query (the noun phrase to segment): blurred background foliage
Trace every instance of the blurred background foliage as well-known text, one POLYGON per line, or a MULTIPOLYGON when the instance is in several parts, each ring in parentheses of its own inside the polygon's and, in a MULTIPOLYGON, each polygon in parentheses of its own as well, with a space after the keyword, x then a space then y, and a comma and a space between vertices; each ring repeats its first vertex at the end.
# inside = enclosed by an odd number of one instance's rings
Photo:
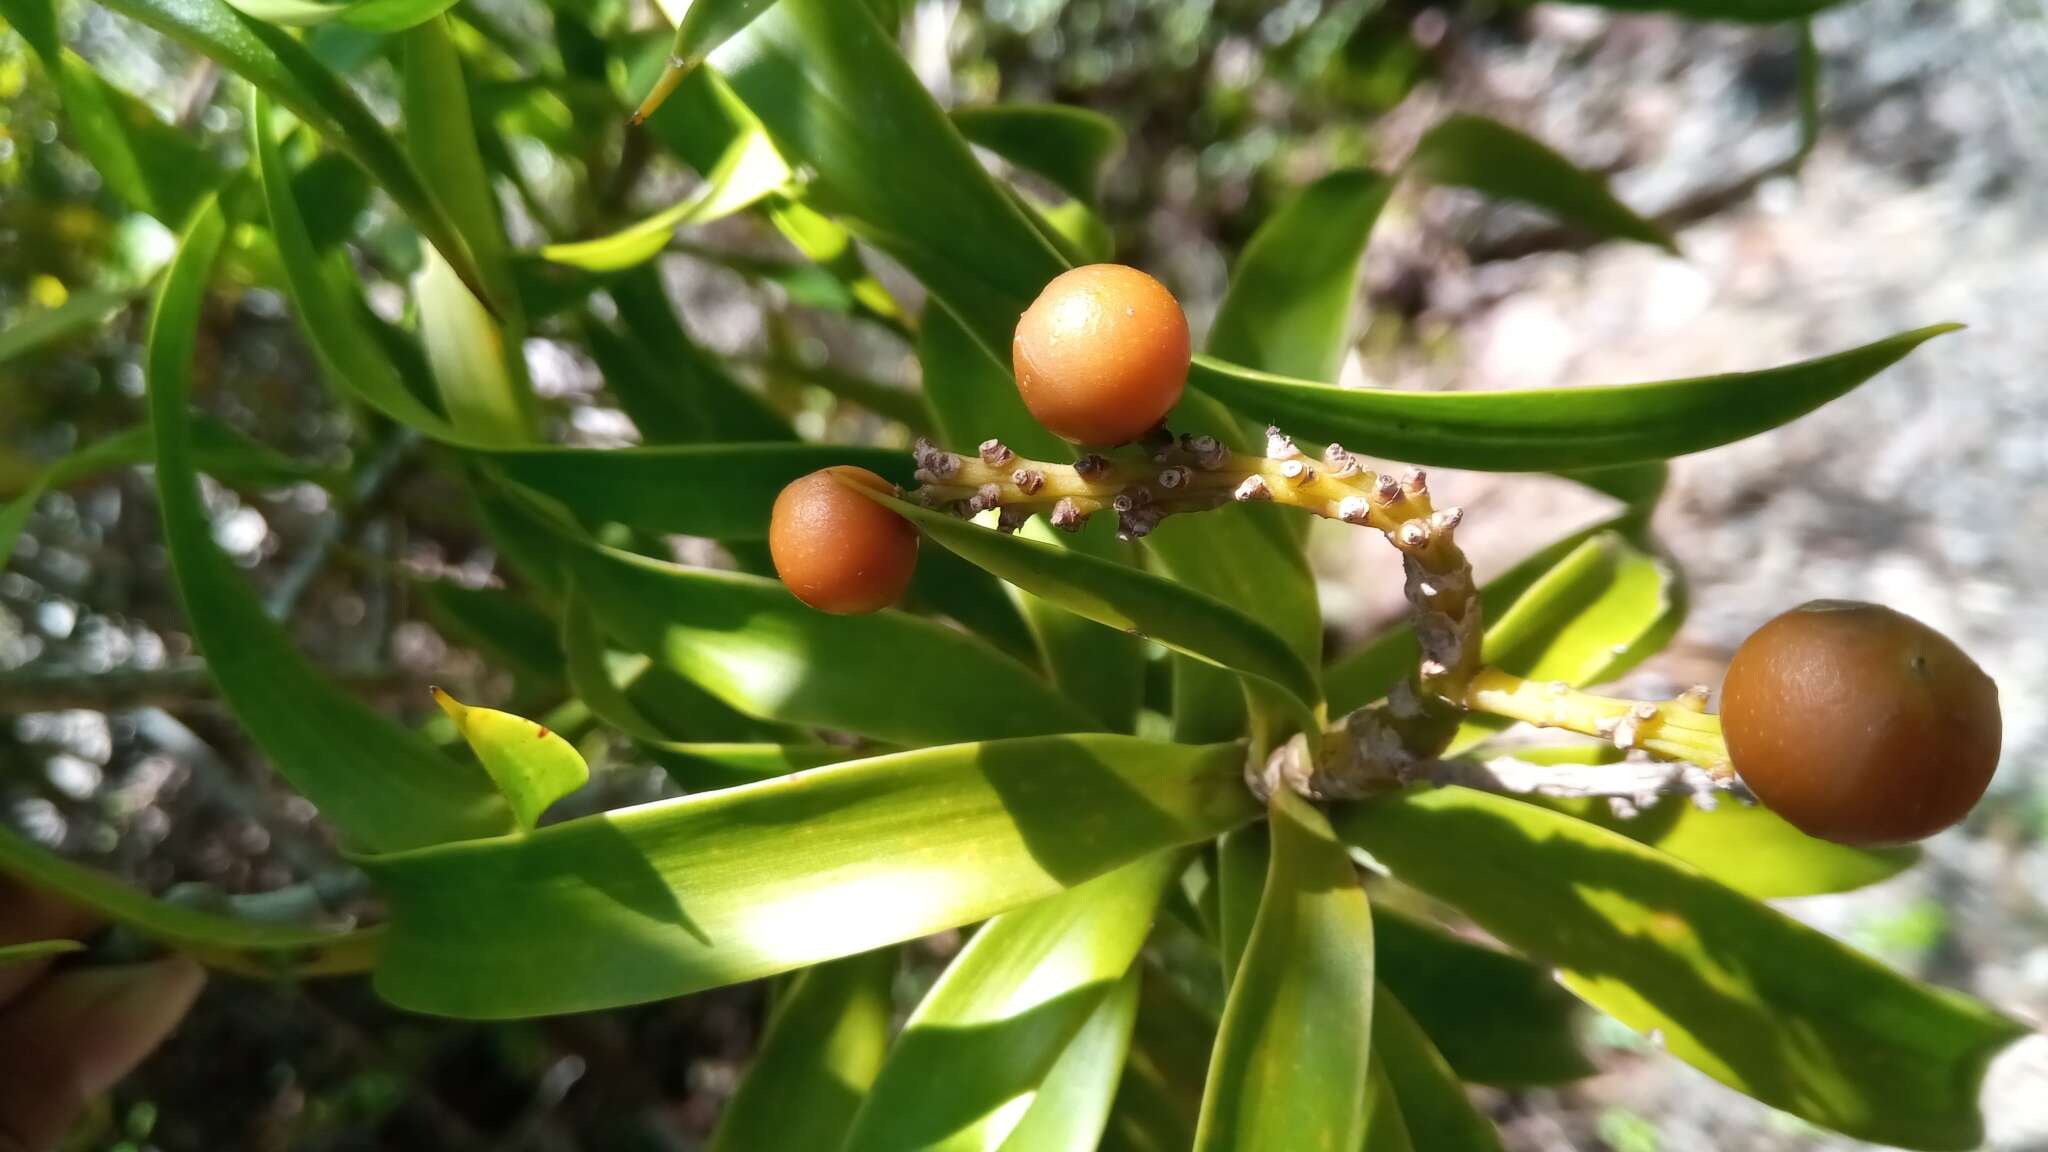
MULTIPOLYGON (((1988 0, 1866 0, 1815 22, 1816 71, 1804 73, 1798 28, 1703 25, 1553 6, 1398 0, 918 0, 901 5, 906 54, 943 103, 1052 100, 1105 112, 1128 136, 1103 195, 1118 258, 1159 272, 1206 328, 1236 250, 1289 193, 1334 167, 1397 161, 1447 109, 1487 111, 1545 138, 1681 233, 1691 264, 1641 250, 1582 257, 1570 233, 1455 191, 1402 197, 1366 265, 1365 318, 1344 379, 1451 388, 1669 376, 1767 363, 1954 315, 1979 331, 1783 437, 1680 463, 1666 531, 1695 576, 1699 611, 1677 647, 1641 674, 1669 685, 1707 677, 1740 635, 1786 602, 1824 594, 1883 598, 1957 635, 2023 703, 2048 691, 2038 542, 2048 530, 2048 399, 2032 378, 2047 351, 2035 311, 2048 271, 2039 163, 2048 57, 2038 11, 1988 0), (1816 149, 1802 135, 1803 75, 1822 81, 1816 149)), ((277 785, 210 692, 170 590, 147 468, 130 466, 36 497, 44 468, 143 419, 140 294, 168 258, 183 208, 210 176, 247 167, 246 88, 211 64, 100 6, 61 7, 61 41, 170 129, 137 131, 175 180, 160 205, 94 167, 20 30, 0 30, 0 352, 54 313, 76 329, 24 355, 0 355, 0 500, 33 497, 0 589, 0 818, 34 838, 154 889, 259 895, 320 874, 333 848, 308 805, 277 785)), ((434 1022, 391 1012, 358 981, 297 988, 219 980, 181 1034, 116 1096, 81 1147, 692 1149, 705 1137, 758 1038, 768 991, 750 986, 629 1010, 506 1025, 434 1022)), ((202 324, 200 403, 209 416, 315 470, 304 482, 259 494, 208 484, 215 535, 317 662, 385 708, 426 721, 428 682, 520 709, 559 701, 553 633, 520 611, 461 491, 415 439, 333 403, 278 294, 255 286, 202 324)), ((748 215, 689 232, 651 275, 621 281, 594 316, 537 310, 524 351, 549 439, 628 444, 654 415, 621 388, 636 372, 733 370, 805 433, 902 446, 914 357, 887 303, 801 262, 773 227, 748 215)), ((618 106, 644 89, 667 44, 652 11, 621 0, 471 0, 451 11, 473 83, 476 123, 517 248, 603 233, 678 201, 694 184, 678 119, 622 135, 618 106)), ((2012 716, 2002 788, 1971 828, 1934 844, 1928 870, 1855 897, 1811 902, 1809 917, 1902 965, 2024 1011, 2048 1003, 2041 712, 2022 703, 2012 716)), ((1595 1034, 1607 1074, 1568 1090, 1493 1094, 1488 1104, 1517 1149, 1842 1147, 1648 1055, 1619 1028, 1595 1034)), ((399 321, 419 249, 400 217, 354 166, 328 155, 298 177, 319 244, 365 225, 358 273, 385 321, 399 321)), ((1454 477, 1486 531, 1482 571, 1598 513, 1563 488, 1454 477)), ((2024 1046, 1986 1107, 1998 1148, 2039 1147, 2048 1136, 2048 1062, 2024 1046)), ((305 37, 391 120, 401 94, 386 39, 333 23, 305 37)), ((1317 553, 1331 623, 1355 637, 1397 609, 1343 545, 1323 543, 1317 553)), ((661 769, 628 762, 575 804, 590 810, 663 794, 661 769)), ((231 237, 230 274, 253 286, 278 281, 260 239, 231 237)), ((911 1004, 958 939, 918 944, 898 999, 911 1004)), ((881 282, 908 300, 915 285, 876 260, 881 282)))

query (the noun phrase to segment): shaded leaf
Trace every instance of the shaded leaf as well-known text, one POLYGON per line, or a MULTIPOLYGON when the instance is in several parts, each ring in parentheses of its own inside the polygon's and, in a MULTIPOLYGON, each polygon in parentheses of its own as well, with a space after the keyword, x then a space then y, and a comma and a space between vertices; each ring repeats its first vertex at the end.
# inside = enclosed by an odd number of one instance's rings
POLYGON ((989 530, 916 504, 861 490, 915 523, 930 539, 997 576, 1095 622, 1146 636, 1174 650, 1269 682, 1291 695, 1302 712, 1313 712, 1322 701, 1315 673, 1276 636, 1248 617, 1220 601, 1150 574, 1044 543, 989 530))
POLYGON ((0 945, 0 969, 65 954, 84 950, 85 945, 75 940, 53 939, 5 945, 0 945))
POLYGON ((914 466, 908 453, 869 447, 788 443, 749 443, 614 449, 538 448, 494 451, 477 454, 510 480, 556 500, 587 523, 621 523, 650 532, 686 534, 724 540, 766 540, 774 500, 789 482, 825 467, 856 464, 897 483, 911 482, 914 466))
POLYGON ((1009 657, 941 623, 890 610, 863 616, 833 616, 806 608, 775 580, 673 565, 567 539, 561 553, 598 621, 613 638, 645 652, 744 714, 791 723, 829 727, 912 745, 1091 729, 1087 716, 1009 657))
MULTIPOLYGON (((157 943, 191 954, 212 966, 256 976, 297 972, 304 975, 366 970, 378 952, 381 930, 349 932, 337 929, 280 924, 233 917, 151 897, 108 876, 70 862, 0 826, 0 871, 35 889, 49 892, 157 943)), ((44 945, 61 945, 70 942, 50 941, 44 945)))
POLYGON ((1335 383, 1345 354, 1361 262, 1368 240, 1393 185, 1384 175, 1366 169, 1344 169, 1315 180, 1259 227, 1237 260, 1229 289, 1208 335, 1207 352, 1214 357, 1275 374, 1335 383))
POLYGON ((72 294, 58 307, 19 314, 6 326, 0 329, 0 365, 102 325, 144 292, 144 287, 126 290, 84 291, 72 294))
POLYGON ((458 438, 452 424, 424 404, 406 385, 395 362, 380 349, 357 302, 343 294, 353 279, 345 252, 335 251, 321 258, 300 210, 295 187, 274 139, 269 100, 259 88, 252 93, 249 118, 251 146, 286 287, 302 331, 329 381, 336 389, 401 424, 444 440, 458 438))
POLYGON ((764 134, 754 130, 737 139, 697 189, 668 208, 609 235, 587 240, 547 245, 538 251, 548 261, 596 272, 614 272, 651 260, 668 246, 678 228, 711 222, 744 210, 789 181, 790 170, 764 134))
POLYGON ((1567 987, 1636 1030, 1660 1033, 1666 1051, 1767 1104, 1858 1138, 1916 1148, 1974 1148, 1984 1136, 1976 1104, 1984 1070, 1993 1054, 2026 1030, 1962 995, 1913 983, 1858 952, 1708 879, 1676 860, 1608 831, 1537 806, 1453 786, 1354 806, 1338 816, 1340 836, 1375 855, 1399 879, 1454 905, 1505 943, 1563 966, 1567 987))
POLYGON ((1269 811, 1272 842, 1270 869, 1252 932, 1231 987, 1210 1068, 1196 1145, 1197 1152, 1245 1149, 1350 1149, 1359 1147, 1367 1132, 1366 1084, 1370 1054, 1374 959, 1371 917, 1354 865, 1319 811, 1284 788, 1274 794, 1269 811))
POLYGON ((1580 168, 1543 143, 1494 119, 1454 114, 1424 133, 1403 172, 1429 183, 1470 188, 1487 195, 1537 207, 1564 222, 1598 237, 1636 240, 1678 254, 1677 244, 1665 229, 1633 212, 1613 195, 1603 177, 1580 168))
POLYGON ((1085 204, 1097 204, 1099 184, 1110 160, 1124 147, 1123 132, 1114 120, 1092 109, 1056 104, 1005 103, 993 105, 953 108, 948 114, 953 124, 968 141, 985 148, 1013 164, 1043 177, 1075 200, 1085 204))
POLYGON ((1384 905, 1374 908, 1375 962, 1380 981, 1402 1002, 1461 1080, 1507 1087, 1559 1083, 1592 1075, 1596 1070, 1577 1040, 1578 1003, 1544 969, 1519 957, 1460 938, 1384 905))
POLYGON ((1005 364, 1016 319, 1046 282, 1065 269, 1065 262, 984 168, 899 53, 893 37, 864 5, 834 0, 781 0, 713 55, 712 62, 766 128, 785 156, 817 173, 806 199, 900 262, 958 318, 990 357, 1005 364))
POLYGON ((481 295, 487 283, 450 211, 436 197, 406 155, 345 82, 284 31, 242 15, 221 0, 110 0, 106 7, 137 20, 231 70, 290 110, 334 147, 358 162, 442 255, 461 280, 481 295))
POLYGON ((188 407, 191 363, 203 293, 227 226, 217 206, 208 200, 189 227, 155 304, 147 349, 148 400, 155 437, 161 517, 178 592, 199 649, 234 713, 282 774, 355 844, 372 849, 404 848, 502 832, 511 826, 511 816, 480 771, 442 758, 421 736, 396 725, 319 676, 217 547, 198 482, 188 407))
POLYGON ((910 1152, 927 1149, 1001 1146, 1024 1115, 1014 1102, 1028 1103, 1099 1008, 1123 980, 1144 941, 1165 886, 1186 860, 1182 853, 1162 851, 1043 901, 1000 915, 978 931, 947 968, 906 1024, 852 1127, 845 1152, 910 1152))
POLYGON ((1761 23, 1771 23, 1805 17, 1838 5, 1843 0, 1587 0, 1591 6, 1626 11, 1647 11, 1668 12, 1694 19, 1714 19, 1761 23))
POLYGON ((1725 800, 1704 811, 1684 797, 1669 797, 1624 819, 1605 802, 1534 797, 1531 801, 1630 838, 1689 864, 1726 886, 1758 900, 1850 891, 1886 880, 1912 866, 1921 855, 1916 847, 1857 848, 1816 839, 1801 832, 1764 807, 1725 800))
POLYGON ((1498 471, 1587 468, 1684 455, 1755 435, 1790 421, 1853 389, 1931 338, 1957 329, 1957 325, 1934 325, 1834 355, 1767 370, 1652 383, 1514 391, 1429 393, 1368 389, 1342 389, 1261 373, 1204 357, 1196 357, 1189 382, 1255 420, 1275 423, 1306 439, 1341 442, 1354 451, 1417 463, 1498 471))
POLYGON ((710 1145, 711 1152, 770 1152, 777 1149, 835 1149, 841 1147, 857 1109, 880 1068, 889 1044, 892 984, 898 967, 896 948, 886 948, 815 966, 798 975, 777 1007, 754 1061, 725 1108, 710 1145))
POLYGON ((461 62, 442 16, 411 28, 404 36, 401 103, 406 129, 406 146, 431 192, 449 208, 483 277, 483 291, 474 290, 442 252, 427 249, 412 284, 421 336, 439 394, 456 430, 475 443, 512 444, 532 440, 533 402, 523 354, 524 327, 495 199, 479 148, 461 62))
POLYGON ((1043 1082, 1025 1114, 1001 1146, 1001 1152, 1057 1152, 1095 1148, 1104 1133, 1129 1048, 1138 1001, 1139 972, 1134 966, 1101 1002, 1069 1044, 1043 1082))
POLYGON ((1164 849, 1199 842, 1257 815, 1240 781, 1240 750, 1230 745, 1194 748, 1108 735, 1074 735, 941 747, 845 763, 747 786, 594 815, 508 838, 363 859, 390 905, 393 925, 377 988, 400 1007, 437 1014, 492 1018, 587 1010, 663 998, 760 977, 980 920, 1049 896, 1164 849))

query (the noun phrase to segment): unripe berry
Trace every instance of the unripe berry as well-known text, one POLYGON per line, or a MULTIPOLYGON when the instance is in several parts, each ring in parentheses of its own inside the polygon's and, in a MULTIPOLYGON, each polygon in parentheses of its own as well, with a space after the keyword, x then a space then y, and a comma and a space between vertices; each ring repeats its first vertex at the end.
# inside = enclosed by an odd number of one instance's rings
POLYGON ((1182 395, 1190 362, 1190 337, 1184 313, 1172 294, 1154 278, 1126 265, 1100 264, 1071 269, 1052 280, 1020 319, 1013 343, 1013 365, 1021 397, 1033 416, 1052 432, 1077 443, 1109 445, 1135 441, 1160 424, 1182 395))
POLYGON ((781 491, 773 507, 769 533, 770 552, 778 575, 799 601, 834 615, 872 612, 891 605, 903 595, 915 569, 919 536, 913 524, 848 486, 856 483, 887 494, 895 490, 886 480, 860 467, 841 466, 820 470, 793 481, 781 491))
POLYGON ((1721 705, 1722 728, 1734 769, 1765 805, 1811 836, 1856 845, 1892 844, 1923 838, 1961 820, 1984 793, 2000 757, 2001 719, 1996 685, 1958 646, 1926 625, 1880 605, 1816 600, 1775 618, 1745 640, 1729 665, 1721 705))

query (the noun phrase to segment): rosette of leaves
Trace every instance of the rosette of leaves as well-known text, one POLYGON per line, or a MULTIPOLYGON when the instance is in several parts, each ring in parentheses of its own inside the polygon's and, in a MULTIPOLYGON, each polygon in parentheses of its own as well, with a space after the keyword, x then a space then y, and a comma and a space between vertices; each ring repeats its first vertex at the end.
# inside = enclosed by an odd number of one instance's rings
MULTIPOLYGON (((178 253, 150 294, 148 436, 180 598, 222 697, 282 774, 321 811, 389 911, 388 923, 343 933, 152 900, 6 837, 0 867, 97 907, 134 933, 249 975, 366 972, 389 1001, 420 1013, 489 1020, 600 1009, 794 973, 718 1135, 720 1149, 1495 1148, 1499 1141, 1462 1086, 1561 1084, 1593 1071, 1575 1036, 1584 1003, 1720 1081, 1819 1126, 1905 1148, 1973 1148, 1984 1066, 2021 1028, 1960 995, 1912 982, 1763 902, 1866 885, 1910 865, 1911 854, 1819 844, 1755 807, 1664 802, 1623 818, 1602 805, 1448 787, 1395 788, 1329 807, 1246 789, 1244 767, 1295 734, 1381 697, 1415 669, 1416 641, 1401 629, 1355 651, 1326 652, 1315 583, 1288 508, 1235 505, 1170 520, 1140 542, 1029 525, 1016 537, 935 517, 909 605, 858 618, 812 613, 763 572, 772 499, 795 476, 852 463, 908 483, 909 453, 800 436, 785 406, 689 338, 653 270, 680 230, 742 212, 783 233, 803 259, 734 266, 783 286, 782 307, 831 310, 911 341, 923 371, 915 390, 808 372, 841 402, 965 452, 993 437, 1038 460, 1074 459, 1024 413, 1007 370, 1011 325, 1043 284, 1071 264, 1111 257, 1094 194, 1119 132, 1088 112, 1041 105, 942 110, 898 53, 892 4, 813 0, 689 5, 680 49, 609 7, 558 8, 554 44, 531 43, 443 3, 109 2, 218 63, 247 96, 247 167, 223 169, 62 47, 46 4, 5 0, 115 195, 180 229, 178 253), (210 537, 199 472, 258 486, 289 472, 247 445, 219 445, 189 411, 204 307, 257 286, 283 293, 335 397, 359 415, 366 444, 400 431, 474 493, 477 519, 515 569, 508 591, 430 598, 565 708, 535 720, 443 699, 469 756, 357 703, 307 662, 210 537), (534 330, 582 343, 647 443, 610 451, 548 445, 519 347, 534 330), (654 804, 548 821, 546 809, 589 776, 575 740, 599 728, 631 740, 687 791, 654 804), (347 173, 384 191, 410 256, 403 325, 366 308, 356 274, 371 218, 308 174, 347 173), (382 123, 313 47, 326 22, 350 23, 398 68, 400 119, 382 123), (608 187, 633 175, 633 151, 669 155, 701 174, 699 190, 649 219, 626 218, 608 187), (952 928, 973 934, 899 1028, 890 997, 904 942, 952 928), (581 157, 561 203, 531 187, 510 139, 581 157), (720 541, 735 564, 698 568, 664 559, 668 533, 720 541), (518 249, 500 221, 498 192, 524 197, 548 242, 518 249), (673 53, 667 98, 620 153, 617 134, 673 53), (883 252, 924 289, 916 308, 870 274, 865 254, 883 252)), ((1671 238, 1546 147, 1493 122, 1458 117, 1431 133, 1401 171, 1338 170, 1304 187, 1248 243, 1172 426, 1244 448, 1262 424, 1406 464, 1563 473, 1620 498, 1615 520, 1542 551, 1483 589, 1490 663, 1576 685, 1609 679, 1658 649, 1685 610, 1684 582, 1647 527, 1667 459, 1768 431, 1862 384, 1941 328, 1755 373, 1600 388, 1453 395, 1336 388, 1362 252, 1397 181, 1452 182, 1528 203, 1590 233, 1671 247, 1671 238)), ((1701 15, 1798 18, 1815 5, 1724 0, 1701 15)), ((110 296, 33 331, 63 333, 127 305, 110 296)))

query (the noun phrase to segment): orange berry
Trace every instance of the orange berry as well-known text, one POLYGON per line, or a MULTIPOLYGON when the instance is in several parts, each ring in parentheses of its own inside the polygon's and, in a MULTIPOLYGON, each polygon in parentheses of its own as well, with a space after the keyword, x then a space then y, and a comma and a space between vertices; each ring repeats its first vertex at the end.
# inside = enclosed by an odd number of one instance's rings
POLYGON ((1073 269, 1053 279, 1019 320, 1013 344, 1013 366, 1022 399, 1036 420, 1068 441, 1111 446, 1139 439, 1162 421, 1181 397, 1190 363, 1190 337, 1184 313, 1173 295, 1157 281, 1134 267, 1100 263, 1073 269))
POLYGON ((1747 638, 1729 665, 1721 700, 1722 726, 1733 767, 1766 806, 1812 836, 1847 844, 1876 845, 1918 840, 1961 820, 1984 794, 2000 757, 2001 719, 1996 684, 1957 645, 1928 626, 1883 606, 1845 601, 1815 601, 1778 616, 1747 638))
POLYGON ((777 574, 796 597, 809 606, 832 614, 870 613, 895 603, 906 589, 916 566, 919 533, 909 521, 853 490, 848 484, 859 484, 884 493, 894 493, 894 487, 871 471, 851 465, 820 470, 789 483, 778 496, 772 510, 769 534, 770 552, 777 574))

